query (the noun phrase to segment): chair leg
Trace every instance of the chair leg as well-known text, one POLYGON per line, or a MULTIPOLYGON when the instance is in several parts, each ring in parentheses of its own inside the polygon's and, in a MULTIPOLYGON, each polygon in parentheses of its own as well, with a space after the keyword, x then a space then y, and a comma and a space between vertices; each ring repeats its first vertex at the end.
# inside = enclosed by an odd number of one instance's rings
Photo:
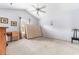
POLYGON ((78 42, 79 44, 79 39, 78 42))
POLYGON ((71 43, 73 43, 73 40, 71 40, 71 43))

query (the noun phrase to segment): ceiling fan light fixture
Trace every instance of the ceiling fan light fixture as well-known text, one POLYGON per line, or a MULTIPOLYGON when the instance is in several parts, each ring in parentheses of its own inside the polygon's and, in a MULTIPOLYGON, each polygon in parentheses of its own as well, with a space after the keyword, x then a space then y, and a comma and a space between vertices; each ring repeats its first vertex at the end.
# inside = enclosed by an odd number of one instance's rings
POLYGON ((14 3, 10 3, 11 7, 13 4, 14 3))

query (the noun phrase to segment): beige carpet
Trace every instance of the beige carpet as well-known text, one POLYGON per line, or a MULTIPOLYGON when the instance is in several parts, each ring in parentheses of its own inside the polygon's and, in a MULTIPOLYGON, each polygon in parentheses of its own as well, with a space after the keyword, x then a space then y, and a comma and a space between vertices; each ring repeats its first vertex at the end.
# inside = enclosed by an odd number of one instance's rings
POLYGON ((7 48, 6 52, 7 50, 6 54, 7 52, 7 55, 59 55, 72 54, 79 54, 79 43, 75 43, 71 44, 71 42, 63 41, 64 40, 51 39, 40 37, 41 38, 29 39, 31 40, 24 39, 18 40, 20 41, 16 41, 9 43, 9 44, 7 48))

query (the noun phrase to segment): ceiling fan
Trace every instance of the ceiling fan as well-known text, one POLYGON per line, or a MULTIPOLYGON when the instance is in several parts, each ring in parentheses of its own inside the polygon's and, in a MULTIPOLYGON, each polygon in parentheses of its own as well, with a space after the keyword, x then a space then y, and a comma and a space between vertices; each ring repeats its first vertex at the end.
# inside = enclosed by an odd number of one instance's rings
POLYGON ((41 9, 47 8, 46 7, 46 5, 45 5, 41 7, 39 7, 38 3, 37 6, 33 5, 32 6, 35 10, 32 11, 36 12, 37 16, 38 14, 38 17, 40 12, 45 13, 47 12, 41 9))

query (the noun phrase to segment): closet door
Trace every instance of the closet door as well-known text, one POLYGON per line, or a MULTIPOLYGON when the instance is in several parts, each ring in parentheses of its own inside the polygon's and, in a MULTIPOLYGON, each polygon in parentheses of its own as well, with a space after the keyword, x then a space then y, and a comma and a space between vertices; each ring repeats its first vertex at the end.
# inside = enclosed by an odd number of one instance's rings
POLYGON ((0 55, 2 55, 6 54, 6 34, 5 34, 6 32, 6 28, 0 28, 0 55))

